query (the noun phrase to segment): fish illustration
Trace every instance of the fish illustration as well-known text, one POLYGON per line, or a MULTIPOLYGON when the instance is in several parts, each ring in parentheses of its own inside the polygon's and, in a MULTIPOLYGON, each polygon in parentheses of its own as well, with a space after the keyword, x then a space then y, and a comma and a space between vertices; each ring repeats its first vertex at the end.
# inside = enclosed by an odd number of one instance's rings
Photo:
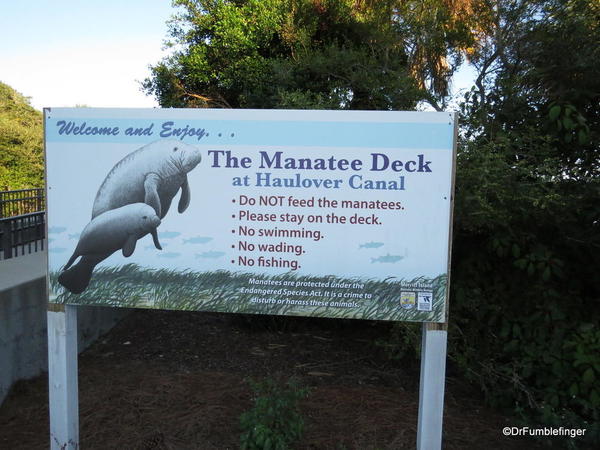
POLYGON ((169 239, 174 238, 180 235, 182 233, 178 232, 169 231, 165 231, 163 232, 159 232, 158 234, 159 238, 165 239, 169 239))
POLYGON ((371 258, 371 263, 379 262, 382 263, 395 263, 405 258, 403 257, 405 256, 396 255, 392 255, 388 254, 381 256, 377 258, 371 258))
POLYGON ((68 234, 68 238, 71 240, 72 239, 76 239, 80 237, 80 233, 76 233, 72 234, 68 234))
POLYGON ((187 239, 183 239, 184 244, 188 243, 195 244, 204 244, 214 239, 211 237, 207 237, 197 236, 187 239))
POLYGON ((180 253, 172 252, 168 252, 164 253, 159 253, 158 255, 159 257, 170 258, 175 258, 180 256, 181 255, 180 253))
POLYGON ((224 253, 226 252, 210 251, 208 252, 204 252, 200 254, 195 254, 196 259, 197 258, 208 258, 213 259, 221 257, 226 254, 224 253))
POLYGON ((359 245, 359 248, 378 248, 384 245, 384 243, 380 242, 370 242, 366 243, 359 245))
POLYGON ((66 232, 66 227, 55 226, 49 228, 48 231, 49 234, 59 234, 64 232, 65 230, 66 232))

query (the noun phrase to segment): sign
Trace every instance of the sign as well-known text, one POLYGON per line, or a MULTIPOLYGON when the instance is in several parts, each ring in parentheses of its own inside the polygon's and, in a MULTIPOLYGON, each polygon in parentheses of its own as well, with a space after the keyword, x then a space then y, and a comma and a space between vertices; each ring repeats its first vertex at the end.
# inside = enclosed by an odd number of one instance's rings
POLYGON ((45 110, 50 291, 51 303, 385 320, 445 322, 453 184, 455 124, 454 114, 411 112, 54 108, 45 110))

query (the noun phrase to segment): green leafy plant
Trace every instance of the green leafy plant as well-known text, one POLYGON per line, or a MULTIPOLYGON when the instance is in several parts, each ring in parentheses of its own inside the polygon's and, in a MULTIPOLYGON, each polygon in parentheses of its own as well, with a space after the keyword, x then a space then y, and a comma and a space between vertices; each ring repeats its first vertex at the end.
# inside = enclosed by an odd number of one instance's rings
POLYGON ((0 82, 0 190, 10 190, 30 188, 43 186, 44 163, 43 158, 43 138, 42 113, 30 106, 28 98, 23 96, 7 85, 0 82))
POLYGON ((300 413, 298 402, 308 395, 308 388, 300 388, 293 379, 283 385, 271 379, 266 379, 260 382, 250 381, 254 394, 254 407, 240 416, 240 423, 242 431, 241 440, 241 449, 246 450, 281 450, 286 449, 301 437, 304 427, 304 421, 300 413))

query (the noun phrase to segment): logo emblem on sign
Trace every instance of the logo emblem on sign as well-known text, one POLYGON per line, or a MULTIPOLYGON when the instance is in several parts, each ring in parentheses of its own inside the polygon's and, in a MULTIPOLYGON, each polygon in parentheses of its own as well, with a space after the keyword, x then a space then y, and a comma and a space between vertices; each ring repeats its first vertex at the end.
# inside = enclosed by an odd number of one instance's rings
POLYGON ((405 291, 401 292, 400 301, 402 308, 407 309, 412 309, 415 307, 416 301, 416 297, 415 292, 403 292, 405 291))
POLYGON ((417 310, 422 311, 432 311, 432 292, 418 292, 418 299, 417 310))

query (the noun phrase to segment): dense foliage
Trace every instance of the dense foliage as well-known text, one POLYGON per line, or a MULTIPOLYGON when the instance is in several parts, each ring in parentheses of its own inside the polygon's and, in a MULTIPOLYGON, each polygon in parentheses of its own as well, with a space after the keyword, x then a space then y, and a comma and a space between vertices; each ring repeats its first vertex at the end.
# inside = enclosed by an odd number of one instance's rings
POLYGON ((7 85, 0 82, 0 190, 11 190, 38 187, 42 187, 43 183, 44 164, 43 159, 42 114, 38 111, 31 107, 27 98, 18 93, 7 85))
POLYGON ((467 48, 474 51, 482 27, 472 27, 475 12, 474 1, 451 2, 442 0, 411 1, 299 0, 248 0, 242 1, 174 0, 174 4, 183 10, 171 23, 171 44, 174 54, 152 68, 152 77, 144 81, 144 89, 155 96, 163 107, 323 108, 338 109, 414 109, 418 101, 425 100, 439 108, 447 91, 449 78, 462 59, 460 49, 467 48))
MULTIPOLYGON (((172 22, 173 56, 153 67, 153 75, 143 84, 147 92, 156 96, 162 106, 367 109, 414 109, 421 101, 441 110, 447 103, 448 82, 457 66, 466 59, 478 71, 473 88, 460 104, 461 123, 457 175, 451 293, 450 356, 469 378, 479 384, 490 403, 510 407, 525 418, 528 424, 586 427, 588 442, 599 441, 597 424, 600 420, 600 334, 598 330, 600 282, 596 272, 600 264, 600 135, 600 4, 595 0, 485 0, 367 1, 333 0, 207 1, 175 0, 184 11, 172 22)), ((400 333, 399 341, 405 343, 412 333, 400 333)))
POLYGON ((530 421, 534 418, 547 425, 587 427, 587 439, 599 441, 600 399, 600 333, 598 329, 600 285, 597 269, 600 265, 600 163, 599 156, 600 125, 600 4, 592 1, 510 2, 497 11, 499 33, 488 43, 477 63, 481 74, 462 106, 462 138, 457 175, 456 231, 454 240, 452 317, 457 331, 453 354, 470 376, 478 381, 493 403, 514 407, 530 421))

